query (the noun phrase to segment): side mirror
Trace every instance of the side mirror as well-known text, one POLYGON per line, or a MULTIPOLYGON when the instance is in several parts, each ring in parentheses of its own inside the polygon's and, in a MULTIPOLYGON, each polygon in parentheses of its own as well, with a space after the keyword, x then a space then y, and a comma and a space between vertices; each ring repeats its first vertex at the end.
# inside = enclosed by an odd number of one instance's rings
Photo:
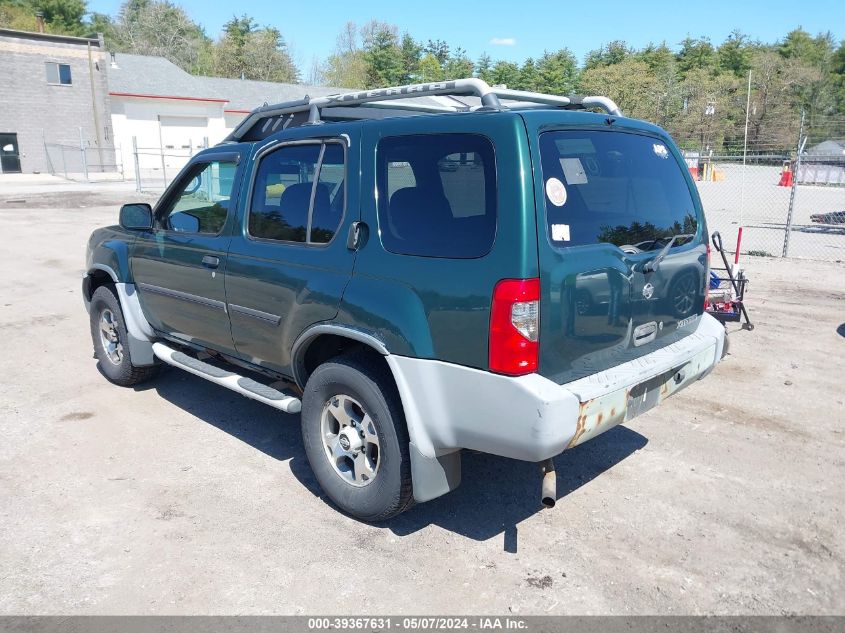
POLYGON ((153 214, 151 206, 146 203, 133 203, 123 205, 120 210, 119 217, 119 225, 123 228, 131 230, 150 230, 153 226, 153 214))

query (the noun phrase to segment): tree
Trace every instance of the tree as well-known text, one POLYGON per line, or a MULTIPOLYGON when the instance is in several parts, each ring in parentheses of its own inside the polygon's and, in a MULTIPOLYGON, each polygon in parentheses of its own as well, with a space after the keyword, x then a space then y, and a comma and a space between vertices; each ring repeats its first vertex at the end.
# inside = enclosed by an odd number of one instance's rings
POLYGON ((418 69, 422 50, 422 46, 407 32, 403 34, 400 46, 401 50, 402 65, 403 73, 402 71, 401 84, 407 84, 417 81, 418 69))
POLYGON ((521 90, 533 91, 537 91, 541 90, 540 79, 536 64, 533 58, 527 58, 520 69, 520 75, 518 84, 514 87, 521 90))
POLYGON ((334 51, 321 69, 321 80, 328 85, 337 87, 363 89, 367 82, 367 66, 360 40, 360 31, 354 22, 347 22, 336 40, 336 45, 334 51))
POLYGON ((633 52, 624 41, 618 40, 614 40, 609 43, 589 52, 585 60, 584 70, 588 70, 592 68, 620 63, 633 52))
POLYGON ((729 72, 738 77, 746 77, 751 65, 751 58, 752 50, 748 43, 748 37, 736 28, 719 47, 717 50, 717 57, 720 70, 725 72, 729 72))
POLYGON ((443 73, 445 79, 456 79, 470 77, 473 75, 474 67, 473 63, 468 57, 464 49, 460 48, 456 48, 450 55, 445 64, 443 73))
POLYGON ((298 70, 293 63, 281 33, 274 27, 259 28, 253 19, 245 14, 240 17, 234 17, 225 24, 223 34, 214 49, 214 71, 216 75, 225 77, 293 83, 299 80, 298 70))
POLYGON ((431 54, 435 57, 441 66, 445 66, 445 65, 450 57, 450 47, 444 40, 429 40, 423 49, 423 53, 431 54))
POLYGON ((486 52, 482 53, 475 65, 475 76, 480 79, 488 83, 492 83, 492 59, 486 52))
POLYGON ((758 145, 765 143, 780 149, 792 146, 797 136, 797 127, 800 115, 797 105, 798 97, 794 88, 800 80, 797 62, 771 51, 762 51, 753 56, 751 69, 752 87, 751 104, 749 114, 749 141, 758 145))
POLYGON ((418 64, 419 76, 419 82, 428 82, 441 81, 445 78, 443 69, 440 64, 439 60, 431 53, 425 53, 418 64))
POLYGON ((575 57, 568 49, 564 48, 552 53, 546 52, 537 60, 536 65, 538 77, 538 85, 542 91, 559 95, 573 94, 576 86, 578 74, 575 57))
POLYGON ((706 150, 721 146, 726 136, 732 133, 739 117, 735 107, 736 103, 734 96, 741 82, 729 75, 713 75, 708 68, 694 68, 689 71, 680 86, 683 101, 682 110, 673 121, 672 132, 683 140, 693 141, 697 149, 706 150))
POLYGON ((585 94, 594 95, 607 95, 615 101, 627 116, 650 120, 654 119, 659 91, 659 82, 646 63, 629 56, 622 61, 614 64, 595 67, 584 71, 580 78, 580 91, 585 94))
POLYGON ((87 12, 86 2, 82 0, 0 0, 0 27, 31 31, 37 30, 36 12, 41 12, 44 18, 45 30, 49 33, 72 35, 82 35, 92 32, 91 24, 84 19, 87 12))
POLYGON ((495 85, 502 85, 508 87, 519 85, 520 79, 520 71, 518 66, 511 62, 501 61, 497 61, 490 70, 490 82, 495 85))
POLYGON ((190 19, 183 9, 167 1, 151 0, 129 0, 122 5, 114 29, 111 42, 107 42, 113 50, 138 54, 164 57, 189 72, 199 73, 208 72, 209 68, 203 67, 203 61, 208 59, 207 52, 212 44, 201 27, 190 19))
POLYGON ((373 21, 363 28, 363 41, 364 59, 367 65, 366 88, 378 88, 399 84, 403 75, 402 51, 399 45, 396 26, 385 23, 373 21))
POLYGON ((681 48, 677 55, 678 67, 683 76, 693 70, 710 69, 714 69, 715 51, 708 37, 703 37, 695 39, 688 36, 681 43, 681 48))

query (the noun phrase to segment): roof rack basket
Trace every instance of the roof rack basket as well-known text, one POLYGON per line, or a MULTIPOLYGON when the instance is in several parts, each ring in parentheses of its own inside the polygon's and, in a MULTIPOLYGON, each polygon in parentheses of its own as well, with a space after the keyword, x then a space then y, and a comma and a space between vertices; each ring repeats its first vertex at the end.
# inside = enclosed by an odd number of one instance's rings
MULTIPOLYGON (((441 96, 474 96, 480 98, 482 108, 499 110, 505 109, 500 100, 549 105, 569 109, 599 108, 611 115, 622 116, 620 109, 610 98, 602 96, 561 96, 496 87, 492 87, 479 78, 467 78, 448 81, 400 86, 311 98, 260 107, 252 111, 233 131, 226 140, 231 142, 241 141, 260 121, 295 113, 308 112, 308 123, 317 124, 321 122, 321 111, 326 108, 353 106, 374 102, 395 101, 420 97, 441 96)), ((454 111, 454 108, 428 106, 416 104, 395 104, 412 110, 437 112, 454 111)))

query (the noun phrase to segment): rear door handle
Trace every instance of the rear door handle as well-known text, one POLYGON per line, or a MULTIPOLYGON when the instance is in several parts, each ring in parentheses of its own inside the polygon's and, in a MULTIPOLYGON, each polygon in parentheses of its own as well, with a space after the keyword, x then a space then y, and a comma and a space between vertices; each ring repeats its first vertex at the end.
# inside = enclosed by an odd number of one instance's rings
POLYGON ((202 259, 202 265, 208 268, 215 269, 219 266, 219 258, 214 256, 209 255, 205 255, 202 259))

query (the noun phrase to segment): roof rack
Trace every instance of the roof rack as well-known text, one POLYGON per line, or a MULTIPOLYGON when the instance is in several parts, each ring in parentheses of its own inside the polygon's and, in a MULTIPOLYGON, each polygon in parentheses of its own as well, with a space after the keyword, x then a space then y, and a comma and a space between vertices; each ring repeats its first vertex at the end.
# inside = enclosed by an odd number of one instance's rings
MULTIPOLYGON (((496 87, 492 87, 478 77, 447 81, 408 85, 311 98, 260 107, 252 111, 233 131, 225 140, 231 142, 243 141, 258 124, 262 124, 262 131, 269 126, 271 132, 288 127, 295 117, 303 124, 318 124, 322 122, 321 111, 328 108, 355 106, 376 102, 381 102, 436 96, 472 96, 480 98, 482 109, 506 110, 500 100, 548 105, 570 109, 599 108, 614 116, 622 116, 621 110, 610 98, 601 96, 561 96, 496 87), (292 115, 308 112, 307 122, 292 115)), ((407 109, 414 112, 454 112, 455 108, 447 106, 436 106, 414 103, 390 104, 391 108, 407 109)))

